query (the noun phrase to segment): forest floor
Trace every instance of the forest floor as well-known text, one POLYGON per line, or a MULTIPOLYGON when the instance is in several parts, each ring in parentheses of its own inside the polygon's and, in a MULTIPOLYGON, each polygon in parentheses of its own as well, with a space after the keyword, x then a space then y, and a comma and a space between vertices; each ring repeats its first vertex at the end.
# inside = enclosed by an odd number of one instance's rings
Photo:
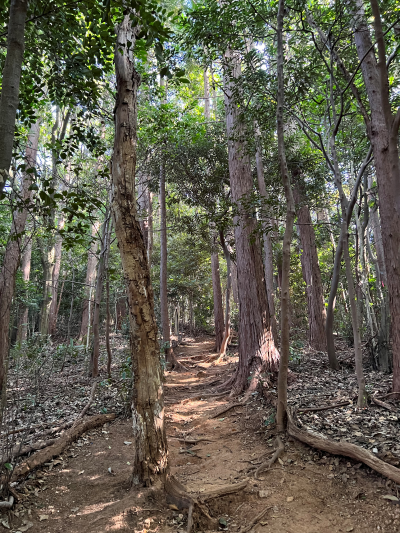
MULTIPOLYGON (((342 532, 369 533, 373 532, 392 533, 400 531, 400 505, 383 497, 398 495, 398 487, 364 466, 344 457, 329 456, 289 438, 284 439, 285 450, 277 462, 254 479, 254 468, 263 462, 262 456, 275 447, 274 388, 266 389, 266 394, 254 394, 249 402, 217 414, 232 403, 228 398, 201 398, 201 394, 212 392, 217 384, 223 382, 234 370, 237 359, 234 355, 221 365, 206 362, 212 351, 213 341, 211 337, 192 339, 176 349, 177 357, 189 367, 186 372, 167 372, 165 385, 167 428, 172 473, 195 496, 222 486, 248 480, 247 486, 237 493, 214 499, 208 505, 211 516, 220 519, 220 530, 238 532, 264 509, 268 508, 265 515, 253 529, 259 533, 331 533, 342 532), (199 440, 193 447, 182 442, 183 437, 199 440)), ((169 508, 160 492, 145 489, 140 490, 129 487, 133 451, 131 421, 120 416, 113 422, 87 433, 55 460, 38 470, 25 481, 14 487, 20 498, 13 510, 0 516, 0 531, 40 533, 151 532, 184 532, 186 527, 186 513, 169 508)), ((302 424, 328 433, 331 438, 353 440, 366 447, 376 447, 379 453, 390 453, 396 458, 398 439, 398 409, 393 405, 393 412, 373 406, 359 413, 352 404, 331 410, 302 415, 302 424), (378 422, 384 428, 378 436, 373 429, 378 422)), ((353 398, 354 370, 350 368, 338 374, 332 384, 332 376, 318 354, 307 354, 293 363, 289 390, 290 402, 298 406, 324 405, 353 398)), ((382 392, 386 377, 367 374, 369 381, 382 392)))

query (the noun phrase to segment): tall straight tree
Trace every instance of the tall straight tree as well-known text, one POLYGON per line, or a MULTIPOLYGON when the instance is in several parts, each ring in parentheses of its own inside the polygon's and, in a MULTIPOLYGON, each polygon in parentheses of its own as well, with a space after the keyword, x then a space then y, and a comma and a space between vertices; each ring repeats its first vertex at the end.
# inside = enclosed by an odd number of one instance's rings
POLYGON ((97 255, 96 253, 98 245, 96 237, 98 233, 100 225, 100 222, 97 221, 92 224, 91 235, 91 243, 88 252, 87 266, 86 273, 82 314, 81 325, 79 339, 81 342, 88 334, 88 330, 90 318, 89 313, 89 302, 92 298, 96 273, 97 255))
MULTIPOLYGON (((2 415, 6 391, 6 374, 9 344, 9 328, 11 307, 14 294, 16 274, 20 259, 21 239, 21 235, 24 231, 28 213, 28 206, 31 201, 33 192, 30 189, 33 174, 26 172, 22 178, 22 185, 20 193, 21 200, 25 205, 15 210, 13 214, 13 222, 10 235, 4 255, 2 267, 0 273, 0 397, 1 405, 0 422, 2 415)), ((27 170, 34 167, 36 163, 38 143, 39 139, 40 125, 39 120, 31 128, 28 140, 25 156, 27 170)))
POLYGON ((25 44, 24 40, 26 16, 29 2, 28 0, 11 0, 9 22, 7 30, 7 51, 6 58, 2 74, 2 83, 0 101, 0 193, 3 191, 8 175, 11 163, 14 138, 16 115, 19 103, 19 95, 20 83, 25 44))
POLYGON ((322 281, 315 238, 315 234, 308 205, 306 204, 301 180, 297 180, 294 184, 294 196, 297 206, 297 223, 301 246, 301 261, 303 277, 306 285, 309 325, 309 340, 310 346, 316 350, 322 351, 326 352, 326 337, 325 330, 326 314, 324 302, 322 281))
POLYGON ((274 342, 271 327, 271 319, 267 299, 259 239, 254 239, 256 221, 246 210, 245 201, 253 193, 253 181, 250 158, 246 150, 244 125, 240 115, 240 110, 235 97, 235 84, 240 83, 241 69, 239 55, 229 49, 224 55, 224 93, 228 142, 229 171, 232 200, 237 205, 238 214, 235 218, 235 237, 237 264, 237 279, 239 306, 239 363, 233 377, 226 385, 232 386, 232 393, 240 393, 249 386, 248 393, 257 386, 260 374, 266 370, 277 370, 279 355, 274 342))
POLYGON ((377 43, 378 58, 376 58, 370 30, 362 0, 355 0, 352 10, 354 35, 354 40, 361 65, 361 69, 370 107, 370 119, 365 113, 364 118, 366 122, 367 130, 372 145, 379 195, 383 245, 385 260, 392 327, 393 369, 393 391, 400 393, 400 238, 400 167, 398 141, 398 137, 400 122, 400 108, 393 114, 389 93, 389 79, 384 35, 379 5, 377 0, 370 0, 373 15, 375 39, 377 43))
MULTIPOLYGON (((32 235, 27 235, 25 240, 25 244, 23 254, 22 253, 21 266, 22 276, 25 283, 28 283, 30 278, 31 263, 32 247, 33 242, 32 235)), ((29 310, 26 304, 21 308, 21 313, 19 319, 17 335, 17 343, 21 343, 27 339, 28 327, 28 320, 29 310)))
POLYGON ((115 131, 114 150, 112 160, 112 178, 114 190, 113 205, 113 217, 127 289, 128 302, 131 331, 131 352, 133 376, 133 384, 132 407, 134 440, 133 483, 149 485, 153 483, 158 475, 165 475, 168 467, 168 457, 164 418, 164 404, 162 380, 162 370, 157 339, 157 326, 155 317, 153 293, 148 260, 137 214, 135 186, 137 110, 137 92, 140 78, 135 69, 130 44, 135 43, 136 34, 132 27, 131 16, 127 13, 117 29, 117 39, 115 51, 115 64, 117 91, 115 108, 115 131))
MULTIPOLYGON (((220 275, 219 257, 216 249, 216 234, 215 229, 211 228, 212 245, 213 249, 211 256, 212 282, 213 288, 214 319, 215 337, 215 351, 220 352, 224 336, 224 323, 222 299, 222 295, 220 275)), ((206 68, 203 73, 204 87, 204 113, 206 124, 211 120, 210 105, 210 92, 208 72, 206 68)))
POLYGON ((284 104, 285 100, 283 30, 285 7, 285 0, 279 0, 277 22, 277 109, 276 114, 279 162, 281 177, 286 199, 286 213, 285 230, 282 249, 282 270, 281 293, 281 355, 279 364, 278 387, 277 424, 278 431, 283 431, 285 426, 285 419, 287 407, 287 382, 290 342, 290 266, 291 244, 295 214, 295 207, 290 178, 286 157, 284 130, 284 104))

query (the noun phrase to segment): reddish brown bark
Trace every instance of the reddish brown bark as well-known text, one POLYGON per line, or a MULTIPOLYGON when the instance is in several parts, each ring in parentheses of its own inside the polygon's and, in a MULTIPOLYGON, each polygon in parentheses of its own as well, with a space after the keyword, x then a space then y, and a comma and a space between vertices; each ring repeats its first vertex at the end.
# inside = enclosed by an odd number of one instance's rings
POLYGON ((239 302, 239 363, 231 384, 233 394, 237 394, 248 388, 250 379, 250 390, 254 389, 257 385, 261 372, 265 370, 277 370, 279 355, 274 343, 271 329, 271 325, 263 272, 260 244, 254 237, 256 226, 256 221, 246 210, 241 202, 253 192, 253 182, 250 159, 245 150, 243 125, 239 118, 239 109, 235 102, 232 90, 233 78, 237 78, 241 75, 239 58, 229 50, 225 55, 224 90, 225 94, 226 122, 228 141, 229 168, 232 199, 237 206, 239 213, 235 221, 235 235, 237 266, 237 278, 239 302))
POLYGON ((114 222, 127 288, 131 334, 131 352, 133 376, 133 398, 132 407, 134 440, 133 483, 149 485, 154 482, 156 476, 167 472, 168 464, 167 460, 168 456, 164 419, 164 407, 161 364, 159 354, 153 295, 148 261, 137 213, 135 191, 136 141, 137 115, 137 92, 139 77, 134 68, 132 53, 132 48, 128 49, 127 42, 135 43, 135 35, 131 27, 130 17, 128 13, 117 29, 117 43, 115 51, 115 62, 117 89, 115 112, 115 130, 114 151, 112 159, 112 177, 114 189, 113 208, 114 222))
POLYGON ((356 0, 355 4, 354 21, 354 38, 363 76, 365 86, 368 97, 370 110, 370 122, 366 118, 368 134, 373 148, 375 166, 380 202, 383 245, 388 284, 388 289, 392 326, 393 368, 393 391, 400 392, 400 237, 400 169, 398 143, 398 135, 400 119, 400 110, 393 116, 389 96, 389 87, 384 38, 378 2, 371 0, 371 4, 374 18, 374 29, 378 52, 377 61, 372 43, 370 28, 367 23, 363 5, 361 0, 356 0))
POLYGON ((326 337, 325 330, 326 314, 324 302, 322 282, 315 239, 315 234, 308 205, 305 204, 305 200, 300 181, 294 182, 294 193, 295 201, 298 207, 297 212, 297 221, 301 247, 301 261, 303 277, 306 285, 309 325, 309 340, 310 346, 316 350, 322 351, 326 352, 326 337))

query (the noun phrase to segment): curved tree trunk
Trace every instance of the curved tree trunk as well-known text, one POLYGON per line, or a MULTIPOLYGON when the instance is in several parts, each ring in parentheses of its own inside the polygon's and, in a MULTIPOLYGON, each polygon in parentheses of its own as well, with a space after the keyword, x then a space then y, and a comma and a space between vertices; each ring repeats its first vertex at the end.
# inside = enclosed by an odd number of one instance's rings
POLYGON ((115 62, 117 86, 117 98, 115 108, 115 130, 114 151, 112 159, 112 177, 114 189, 113 208, 114 225, 119 247, 127 289, 131 330, 132 365, 134 382, 132 408, 134 442, 133 483, 149 485, 154 482, 156 476, 167 472, 168 465, 167 460, 168 455, 164 419, 164 407, 161 366, 154 309, 153 293, 146 251, 137 215, 135 191, 136 139, 137 107, 137 92, 139 77, 134 68, 132 56, 127 46, 127 40, 134 44, 135 38, 128 13, 118 28, 115 55, 115 62))
POLYGON ((0 194, 3 190, 9 174, 9 170, 11 163, 15 129, 16 115, 19 103, 19 92, 24 50, 25 45, 24 40, 26 15, 28 7, 28 0, 11 0, 7 37, 7 53, 2 74, 2 86, 0 100, 0 194))
POLYGON ((303 276, 306 285, 309 325, 309 342, 311 347, 319 351, 326 351, 326 336, 325 332, 326 314, 324 302, 322 282, 315 239, 315 234, 311 219, 309 207, 305 204, 300 182, 298 181, 294 183, 294 193, 296 204, 300 205, 297 211, 297 221, 301 247, 301 261, 303 276))
POLYGON ((253 182, 250 159, 245 150, 243 125, 239 118, 239 109, 235 102, 233 94, 233 78, 238 78, 241 74, 239 58, 231 51, 227 51, 225 55, 224 76, 224 91, 226 114, 226 123, 228 139, 229 170, 232 199, 236 204, 239 214, 235 220, 235 235, 237 266, 237 278, 239 305, 239 362, 236 372, 231 381, 225 384, 231 386, 233 394, 239 394, 249 386, 249 392, 256 388, 261 372, 267 370, 276 370, 278 366, 279 354, 274 343, 266 292, 260 246, 259 240, 253 238, 256 228, 256 221, 246 210, 242 202, 253 192, 253 182))
MULTIPOLYGON (((6 376, 9 345, 9 328, 11 307, 14 294, 16 274, 20 260, 21 238, 12 238, 19 235, 24 231, 28 213, 28 209, 24 208, 21 210, 17 209, 13 214, 13 222, 10 235, 4 255, 3 262, 0 273, 0 399, 1 403, 0 422, 2 417, 6 392, 6 376)), ((26 150, 25 159, 28 167, 34 167, 36 163, 40 126, 38 121, 31 129, 26 150)), ((24 173, 22 183, 21 197, 23 201, 29 204, 32 198, 32 192, 29 188, 32 182, 32 174, 28 173, 24 173)))

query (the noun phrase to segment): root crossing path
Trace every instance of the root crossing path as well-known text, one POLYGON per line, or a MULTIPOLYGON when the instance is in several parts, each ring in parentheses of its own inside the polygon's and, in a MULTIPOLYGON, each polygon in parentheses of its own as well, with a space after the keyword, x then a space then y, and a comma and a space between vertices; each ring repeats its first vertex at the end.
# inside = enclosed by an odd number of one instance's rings
MULTIPOLYGON (((291 439, 283 438, 284 451, 269 469, 255 473, 275 453, 276 441, 272 404, 256 395, 245 405, 237 405, 237 401, 221 395, 216 389, 234 370, 236 359, 233 355, 224 364, 213 365, 212 351, 214 342, 211 336, 193 340, 176 349, 177 357, 189 370, 184 372, 167 372, 166 389, 167 432, 172 473, 196 497, 238 482, 241 488, 236 492, 209 498, 206 502, 210 515, 218 520, 220 531, 271 533, 336 533, 343 532, 366 533, 392 533, 400 531, 400 505, 384 496, 393 495, 393 486, 366 467, 344 458, 321 453, 291 439)), ((185 532, 187 515, 168 506, 163 493, 158 490, 139 490, 129 487, 133 446, 130 420, 118 419, 105 427, 93 430, 15 489, 19 499, 13 511, 1 515, 0 531, 40 533, 165 532, 185 532)))

